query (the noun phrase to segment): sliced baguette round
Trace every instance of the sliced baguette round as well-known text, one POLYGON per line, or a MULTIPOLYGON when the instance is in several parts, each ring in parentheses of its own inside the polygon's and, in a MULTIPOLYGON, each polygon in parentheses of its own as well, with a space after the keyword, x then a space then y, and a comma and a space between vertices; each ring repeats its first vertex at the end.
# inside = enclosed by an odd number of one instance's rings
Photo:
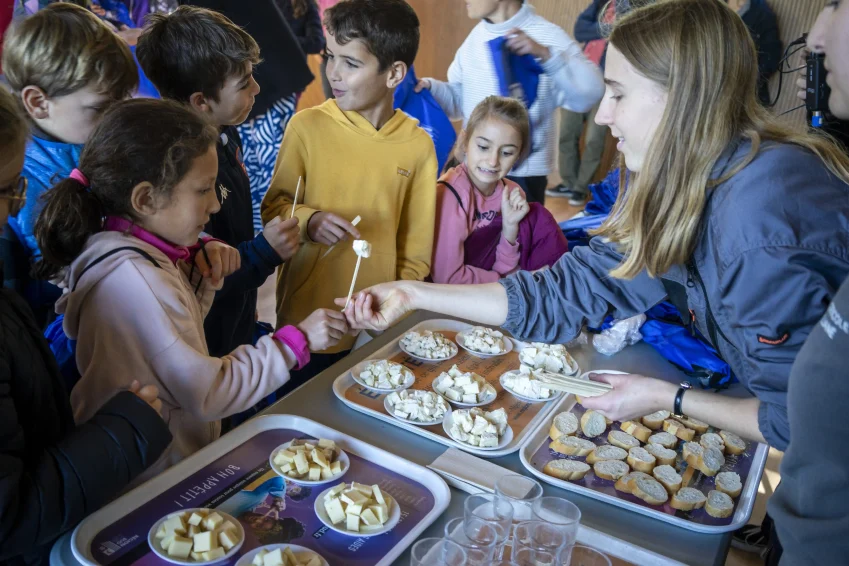
POLYGON ((562 412, 555 416, 552 422, 549 435, 552 440, 557 440, 563 435, 573 435, 577 432, 579 424, 578 418, 574 413, 568 412, 562 412))
POLYGON ((699 459, 704 452, 704 448, 701 445, 694 442, 688 442, 684 444, 682 451, 682 455, 687 464, 696 468, 699 459))
POLYGON ((625 460, 629 454, 623 449, 615 446, 607 445, 603 445, 595 448, 586 458, 586 462, 591 465, 596 463, 596 462, 608 460, 625 460))
POLYGON ((569 481, 573 481, 581 479, 589 472, 590 466, 583 462, 575 460, 561 459, 554 460, 545 465, 543 469, 544 473, 550 476, 569 481))
POLYGON ((712 448, 706 448, 694 467, 706 475, 711 476, 716 476, 720 469, 725 463, 725 459, 722 453, 716 448, 710 447, 712 448))
POLYGON ((601 414, 591 410, 587 410, 582 416, 580 420, 581 429, 584 435, 590 438, 594 438, 603 434, 607 427, 607 423, 605 419, 601 414))
POLYGON ((673 449, 677 446, 678 438, 674 435, 667 432, 659 432, 652 435, 649 439, 649 443, 653 444, 657 444, 664 447, 664 448, 673 449))
POLYGON ((620 427, 622 431, 633 436, 645 444, 648 440, 652 433, 651 429, 636 421, 626 421, 621 423, 620 427))
POLYGON ((717 490, 726 494, 735 499, 742 493, 742 484, 740 476, 734 472, 727 471, 725 472, 720 472, 715 479, 715 485, 717 490))
POLYGON ((631 471, 629 467, 625 462, 618 460, 606 460, 598 462, 593 465, 593 470, 596 476, 602 479, 611 480, 617 480, 631 471))
POLYGON ((730 496, 722 492, 714 490, 709 492, 705 508, 709 515, 716 518, 727 518, 733 513, 734 507, 734 503, 730 496))
POLYGON ((711 433, 705 433, 700 437, 699 442, 702 447, 707 448, 713 447, 723 452, 725 451, 725 444, 723 438, 719 434, 711 433))
POLYGON ((687 417, 680 421, 688 428, 695 430, 697 433, 702 434, 708 431, 709 428, 709 424, 690 417, 687 417))
POLYGON ((596 445, 588 440, 572 436, 563 435, 559 439, 554 441, 549 444, 550 449, 562 454, 573 456, 585 456, 595 449, 596 445))
POLYGON ((643 472, 633 471, 617 480, 614 486, 616 490, 625 493, 632 494, 633 492, 634 483, 638 477, 644 477, 648 478, 652 477, 643 472))
POLYGON ((608 435, 607 440, 613 445, 628 450, 631 448, 640 446, 640 441, 629 434, 622 431, 612 430, 608 435))
POLYGON ((640 447, 633 447, 629 449, 627 459, 626 461, 633 470, 648 473, 652 471, 656 465, 656 458, 644 448, 640 447))
POLYGON ((662 484, 670 495, 673 495, 678 492, 681 488, 683 480, 682 476, 671 466, 667 465, 664 465, 655 467, 652 473, 655 479, 662 484))
POLYGON ((642 417, 642 423, 651 430, 661 430, 663 423, 663 421, 670 417, 671 413, 665 410, 660 410, 656 412, 642 417))
POLYGON ((695 435, 695 430, 686 427, 684 424, 677 420, 673 419, 668 419, 663 422, 663 430, 674 435, 678 438, 685 441, 692 441, 695 435))
POLYGON ((737 455, 741 454, 746 451, 747 444, 739 435, 725 431, 720 431, 719 434, 724 442, 726 452, 730 454, 737 455))
POLYGON ((652 505, 661 505, 667 502, 669 497, 665 487, 654 479, 650 477, 646 478, 641 477, 634 480, 633 495, 652 505))
POLYGON ((674 494, 670 503, 671 507, 678 510, 685 511, 690 511, 701 508, 705 505, 707 498, 702 492, 694 488, 688 487, 683 487, 674 494))
POLYGON ((676 460, 677 454, 674 450, 669 449, 657 444, 648 444, 644 447, 649 453, 655 457, 658 465, 674 465, 676 460))

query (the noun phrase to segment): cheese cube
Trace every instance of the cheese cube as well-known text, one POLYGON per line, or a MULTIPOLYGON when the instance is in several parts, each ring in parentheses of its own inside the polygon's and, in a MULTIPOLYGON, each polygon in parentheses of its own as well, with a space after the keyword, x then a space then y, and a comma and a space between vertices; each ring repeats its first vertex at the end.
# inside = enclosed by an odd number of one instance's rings
POLYGON ((377 518, 380 524, 386 523, 389 517, 388 506, 383 504, 379 505, 370 506, 368 509, 372 511, 377 518))
POLYGON ((300 563, 297 558, 292 551, 290 547, 286 547, 284 551, 284 555, 288 561, 289 565, 295 566, 300 563))
POLYGON ((309 469, 309 464, 307 460, 305 452, 299 451, 296 455, 294 460, 297 470, 298 474, 304 474, 308 473, 309 469))
POLYGON ((220 547, 217 547, 209 551, 202 553, 204 561, 210 561, 215 560, 221 558, 226 554, 224 549, 220 547))
POLYGON ((190 555, 191 559, 198 562, 203 561, 203 557, 201 553, 191 552, 190 555))
POLYGON ((186 534, 187 530, 184 522, 182 517, 178 515, 169 517, 165 522, 164 525, 166 533, 177 534, 186 534))
POLYGON ((370 507, 361 512, 360 515, 361 520, 367 525, 372 526, 381 524, 379 520, 370 507))
POLYGON ((341 496, 341 500, 349 505, 353 505, 366 503, 368 499, 361 492, 357 490, 351 489, 343 492, 341 496))
POLYGON ((227 530, 223 531, 219 531, 218 537, 218 541, 221 546, 228 551, 236 545, 239 541, 239 537, 234 530, 227 530))
POLYGON ((325 468, 321 468, 321 480, 325 480, 332 479, 334 475, 329 467, 325 468))
POLYGON ((197 512, 193 512, 188 521, 188 524, 194 526, 199 526, 203 520, 204 516, 197 512))
POLYGON ((342 503, 340 499, 331 499, 325 501, 325 509, 332 524, 335 525, 345 520, 346 514, 342 506, 342 503))
POLYGON ((359 532, 364 533, 368 533, 378 531, 384 528, 384 526, 379 524, 377 525, 368 525, 362 524, 360 527, 359 532))
POLYGON ((209 531, 217 529, 224 521, 222 516, 216 512, 213 512, 204 519, 203 524, 204 528, 209 531))
POLYGON ((462 397, 461 390, 453 388, 448 388, 444 393, 446 397, 453 401, 461 401, 462 397))
POLYGON ((264 566, 263 557, 269 553, 266 550, 262 549, 255 555, 252 562, 253 566, 264 566))
POLYGON ((279 548, 275 550, 266 554, 263 558, 263 566, 285 566, 286 562, 285 558, 283 556, 282 552, 279 548))
POLYGON ((300 445, 292 445, 290 446, 290 450, 294 449, 296 453, 299 452, 303 452, 306 450, 306 446, 302 444, 298 444, 300 445))
POLYGON ((326 439, 320 439, 318 442, 318 446, 322 448, 328 448, 334 450, 336 449, 335 441, 326 439))
POLYGON ((287 474, 293 471, 295 468, 293 463, 286 463, 281 466, 280 465, 281 471, 285 474, 287 474))
POLYGON ((326 500, 336 497, 344 491, 347 487, 346 483, 341 483, 330 490, 325 496, 326 500))
POLYGON ((383 494, 378 485, 372 485, 372 492, 373 496, 377 503, 381 505, 385 505, 386 501, 383 494))
POLYGON ((330 464, 324 454, 324 453, 314 449, 311 454, 313 462, 317 464, 322 467, 329 467, 330 464))
POLYGON ((352 490, 356 490, 368 497, 371 497, 372 493, 372 486, 356 482, 352 482, 351 487, 352 490))
POLYGON ((330 469, 334 476, 340 474, 342 471, 342 464, 340 461, 336 461, 331 464, 331 465, 330 469))
POLYGON ((347 515, 347 519, 346 528, 348 531, 359 532, 360 517, 356 515, 347 515))
POLYGON ((317 466, 309 466, 309 481, 319 481, 321 478, 321 473, 322 467, 315 465, 317 466))
POLYGON ((304 445, 307 452, 313 451, 312 450, 315 448, 315 444, 308 442, 307 441, 304 445))
POLYGON ((165 538, 168 534, 168 533, 165 528, 164 524, 162 524, 158 530, 155 536, 156 539, 160 539, 165 538))
POLYGON ((285 449, 278 452, 274 459, 275 464, 280 465, 287 463, 292 463, 295 457, 295 453, 285 449))
POLYGON ((363 504, 355 504, 353 505, 348 505, 345 510, 347 515, 360 515, 363 509, 363 504))
POLYGON ((236 533, 238 533, 238 529, 236 525, 231 522, 232 521, 227 520, 220 526, 218 530, 221 532, 221 531, 232 530, 236 533))
POLYGON ((171 543, 177 535, 176 535, 172 533, 163 538, 160 542, 160 546, 163 550, 167 552, 168 548, 169 548, 171 543))
POLYGON ((212 531, 199 533, 193 537, 194 543, 194 552, 205 552, 217 547, 218 547, 218 542, 214 532, 212 531))
POLYGON ((188 530, 187 534, 190 538, 197 534, 201 532, 201 530, 199 526, 193 525, 188 526, 188 530))
POLYGON ((464 394, 462 397, 462 402, 465 403, 469 404, 473 404, 477 403, 477 395, 475 394, 464 394))
POLYGON ((168 547, 167 552, 170 557, 186 559, 192 550, 192 540, 181 536, 175 536, 168 547))
POLYGON ((480 393, 481 389, 479 383, 475 381, 467 384, 462 387, 464 394, 476 394, 480 393))

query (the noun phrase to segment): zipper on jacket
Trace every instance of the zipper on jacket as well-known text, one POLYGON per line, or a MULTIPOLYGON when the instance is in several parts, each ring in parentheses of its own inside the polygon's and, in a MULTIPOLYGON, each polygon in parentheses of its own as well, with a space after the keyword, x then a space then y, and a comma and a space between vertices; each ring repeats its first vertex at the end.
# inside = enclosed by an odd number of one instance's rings
MULTIPOLYGON (((714 347, 719 351, 719 346, 717 338, 717 332, 729 344, 736 349, 736 347, 726 336, 716 321, 713 315, 705 285, 697 268, 694 261, 691 257, 687 264, 688 277, 687 282, 687 286, 691 288, 695 286, 694 280, 698 283, 705 300, 708 331, 714 347)), ((694 315, 691 309, 691 315, 694 319, 694 315)))

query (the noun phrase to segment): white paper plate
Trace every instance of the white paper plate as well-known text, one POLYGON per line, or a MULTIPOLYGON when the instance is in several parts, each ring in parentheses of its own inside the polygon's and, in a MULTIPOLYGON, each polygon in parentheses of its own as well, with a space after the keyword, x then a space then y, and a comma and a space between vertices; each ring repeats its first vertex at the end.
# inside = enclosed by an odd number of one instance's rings
POLYGON ((382 393, 391 393, 407 389, 415 383, 415 376, 411 370, 402 364, 398 364, 404 368, 405 376, 404 382, 396 388, 384 389, 368 385, 360 378, 360 374, 365 370, 367 366, 373 363, 386 360, 377 360, 373 359, 361 362, 352 368, 350 373, 354 381, 361 386, 375 392, 382 393))
POLYGON ((350 467, 350 460, 347 454, 337 446, 336 450, 337 458, 343 467, 341 473, 334 476, 332 478, 314 481, 294 478, 285 474, 279 466, 274 463, 274 457, 282 449, 287 448, 291 445, 291 441, 274 449, 269 457, 269 463, 271 467, 275 472, 286 480, 299 485, 310 486, 314 486, 323 485, 332 482, 339 482, 344 475, 346 474, 350 467))
POLYGON ((311 552, 320 558, 322 566, 329 566, 328 562, 317 552, 309 548, 293 544, 271 544, 254 549, 242 556, 236 564, 236 566, 251 566, 254 558, 261 550, 265 550, 269 552, 279 549, 283 550, 288 547, 296 554, 303 552, 311 552))
POLYGON ((487 358, 499 357, 507 354, 513 350, 513 342, 506 334, 502 339, 505 345, 505 349, 503 352, 496 354, 484 353, 471 349, 465 345, 466 331, 457 332, 456 341, 464 350, 477 357, 486 359, 487 358))
POLYGON ((485 397, 484 401, 477 403, 469 404, 471 403, 464 403, 460 401, 453 401, 438 391, 436 385, 442 381, 443 377, 440 374, 432 383, 432 387, 435 393, 441 396, 449 403, 463 408, 480 407, 490 404, 497 398, 497 390, 489 395, 485 397))
MULTIPOLYGON (((444 416, 438 419, 430 421, 417 421, 403 418, 396 416, 391 406, 388 401, 388 396, 384 398, 384 407, 387 413, 394 418, 402 422, 403 422, 419 426, 430 426, 437 425, 443 422, 444 416)), ((439 396, 438 392, 436 396, 439 396)))
POLYGON ((547 398, 536 398, 520 395, 506 385, 504 380, 506 376, 521 373, 517 370, 513 370, 504 373, 500 376, 499 381, 502 387, 516 398, 529 403, 536 403, 549 402, 560 398, 563 393, 552 390, 553 395, 547 398))
POLYGON ((445 361, 454 358, 459 353, 459 349, 456 344, 445 337, 449 342, 449 347, 451 351, 450 356, 443 358, 430 358, 421 356, 413 353, 406 349, 406 348, 403 344, 403 336, 398 342, 400 349, 406 354, 418 360, 432 363, 445 361))
POLYGON ((501 437, 498 445, 494 447, 488 447, 486 448, 472 445, 461 441, 453 437, 450 431, 453 424, 453 411, 447 412, 443 421, 443 428, 447 436, 457 444, 463 447, 468 447, 473 449, 485 451, 502 449, 509 445, 513 438, 513 434, 512 427, 508 424, 504 433, 501 437))
POLYGON ((170 563, 177 564, 205 565, 209 565, 227 561, 238 553, 245 540, 245 532, 243 527, 239 521, 227 513, 214 509, 196 508, 175 511, 159 519, 150 530, 148 536, 148 544, 155 554, 160 558, 170 563), (159 540, 155 536, 161 525, 172 515, 179 513, 186 513, 190 514, 198 510, 206 511, 210 513, 216 512, 223 517, 224 521, 229 521, 235 525, 239 536, 239 542, 220 558, 210 561, 193 561, 190 556, 188 559, 183 559, 171 557, 160 547, 159 540))
POLYGON ((390 531, 397 525, 401 518, 400 508, 397 501, 385 491, 382 491, 385 499, 391 502, 390 516, 382 529, 367 533, 349 531, 345 528, 346 522, 340 522, 338 526, 332 524, 326 511, 324 504, 324 497, 334 486, 321 492, 317 497, 315 501, 314 508, 316 514, 322 523, 329 528, 339 533, 354 537, 365 538, 377 536, 390 531))

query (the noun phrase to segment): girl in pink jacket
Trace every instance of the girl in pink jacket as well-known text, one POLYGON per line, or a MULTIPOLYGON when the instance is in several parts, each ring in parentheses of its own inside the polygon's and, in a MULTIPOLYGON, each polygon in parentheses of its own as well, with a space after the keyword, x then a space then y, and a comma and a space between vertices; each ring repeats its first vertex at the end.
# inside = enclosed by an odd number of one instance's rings
POLYGON ((523 105, 515 99, 489 96, 475 108, 457 144, 455 155, 461 164, 451 169, 438 181, 436 231, 430 278, 436 283, 473 284, 493 282, 519 269, 532 271, 553 265, 568 249, 566 239, 550 212, 538 203, 528 203, 521 188, 505 177, 531 151, 528 113, 523 105))
POLYGON ((41 277, 54 278, 65 290, 55 309, 64 316, 63 331, 76 342, 76 359, 81 378, 70 394, 76 422, 86 422, 107 400, 135 380, 159 386, 164 416, 174 439, 171 447, 141 479, 147 479, 210 443, 220 435, 220 419, 247 409, 288 381, 290 370, 308 362, 310 349, 324 349, 336 343, 348 329, 340 312, 317 311, 297 326, 285 327, 259 340, 256 346, 242 346, 222 358, 209 357, 202 322, 224 277, 239 268, 239 251, 214 240, 198 240, 204 226, 220 207, 214 187, 217 175, 216 129, 197 114, 174 102, 138 98, 117 104, 105 114, 82 153, 79 168, 49 191, 46 203, 34 230, 44 256, 37 269, 41 277))

